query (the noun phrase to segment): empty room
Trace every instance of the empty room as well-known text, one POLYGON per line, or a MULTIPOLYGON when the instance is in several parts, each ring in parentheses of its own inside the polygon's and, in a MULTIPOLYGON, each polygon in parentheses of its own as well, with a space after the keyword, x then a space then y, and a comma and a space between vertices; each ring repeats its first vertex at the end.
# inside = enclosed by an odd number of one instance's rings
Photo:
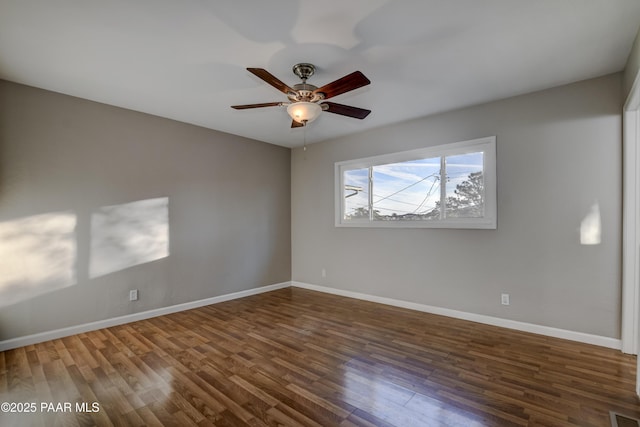
POLYGON ((640 426, 640 387, 637 358, 640 336, 640 8, 639 0, 396 0, 158 1, 0 0, 0 426, 27 426, 640 426))

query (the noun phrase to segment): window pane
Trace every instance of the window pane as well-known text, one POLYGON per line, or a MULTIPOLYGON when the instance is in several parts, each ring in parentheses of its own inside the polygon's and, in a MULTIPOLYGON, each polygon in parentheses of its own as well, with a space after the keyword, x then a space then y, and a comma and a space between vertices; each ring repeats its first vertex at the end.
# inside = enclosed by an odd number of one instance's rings
POLYGON ((369 213, 368 203, 369 197, 368 190, 369 172, 368 168, 356 169, 344 171, 343 179, 344 187, 343 191, 344 203, 344 220, 369 219, 369 213))
POLYGON ((440 157, 373 166, 373 205, 374 219, 386 221, 405 220, 430 220, 439 218, 439 211, 438 202, 440 195, 440 157))
POLYGON ((419 149, 336 162, 335 199, 335 227, 425 228, 497 229, 496 184, 496 137, 487 137, 439 145, 432 145, 419 149))
POLYGON ((446 191, 446 218, 482 218, 484 215, 484 190, 483 167, 483 152, 446 156, 446 172, 447 176, 446 191))

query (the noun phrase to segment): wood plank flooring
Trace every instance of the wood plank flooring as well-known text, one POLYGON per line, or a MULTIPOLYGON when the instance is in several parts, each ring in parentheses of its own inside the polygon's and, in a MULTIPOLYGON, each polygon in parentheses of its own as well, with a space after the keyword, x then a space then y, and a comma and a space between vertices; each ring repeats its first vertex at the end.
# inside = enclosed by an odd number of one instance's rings
POLYGON ((609 410, 640 418, 640 404, 634 392, 635 358, 612 350, 294 288, 286 289, 38 344, 0 353, 0 402, 23 403, 22 410, 35 403, 34 413, 0 413, 0 426, 232 426, 486 426, 609 426, 609 410))

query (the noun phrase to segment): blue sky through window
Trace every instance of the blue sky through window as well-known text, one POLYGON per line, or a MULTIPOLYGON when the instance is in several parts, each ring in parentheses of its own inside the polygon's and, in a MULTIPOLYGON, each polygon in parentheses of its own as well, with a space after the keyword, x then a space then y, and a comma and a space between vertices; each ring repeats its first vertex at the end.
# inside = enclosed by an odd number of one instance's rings
MULTIPOLYGON (((441 196, 441 181, 440 176, 441 156, 430 158, 372 166, 373 192, 373 208, 381 217, 409 215, 426 215, 433 211, 441 196)), ((369 168, 347 170, 344 173, 345 218, 368 217, 369 197, 369 168)), ((446 172, 447 176, 446 189, 446 197, 453 196, 456 186, 468 179, 470 173, 483 172, 483 152, 455 155, 446 157, 446 172)))

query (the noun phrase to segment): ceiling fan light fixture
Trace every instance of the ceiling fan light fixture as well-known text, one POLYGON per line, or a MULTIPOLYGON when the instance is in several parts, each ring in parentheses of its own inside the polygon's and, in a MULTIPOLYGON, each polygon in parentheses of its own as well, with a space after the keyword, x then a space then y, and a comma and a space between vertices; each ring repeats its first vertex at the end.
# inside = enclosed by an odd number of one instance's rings
POLYGON ((300 101, 300 102, 291 103, 287 108, 287 112, 293 120, 299 123, 309 123, 315 120, 322 112, 322 108, 319 104, 311 102, 300 101))

